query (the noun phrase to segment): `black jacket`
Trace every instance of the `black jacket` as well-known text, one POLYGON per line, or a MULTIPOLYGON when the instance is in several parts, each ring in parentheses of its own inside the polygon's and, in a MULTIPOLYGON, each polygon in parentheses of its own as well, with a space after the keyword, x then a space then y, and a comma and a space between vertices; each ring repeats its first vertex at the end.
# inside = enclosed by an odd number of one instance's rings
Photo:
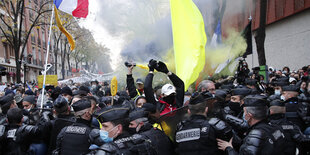
POLYGON ((309 144, 310 140, 310 136, 308 135, 304 135, 300 130, 298 126, 290 122, 285 118, 285 114, 272 114, 274 115, 270 115, 269 120, 271 124, 276 125, 277 125, 283 129, 283 132, 285 136, 285 141, 286 141, 284 149, 284 153, 287 154, 296 154, 296 150, 297 144, 305 143, 308 142, 309 144))
POLYGON ((268 124, 266 120, 263 120, 259 122, 250 127, 248 132, 246 136, 243 140, 243 143, 240 148, 238 153, 232 148, 231 147, 227 147, 225 151, 230 155, 240 154, 251 155, 258 155, 262 154, 266 155, 283 154, 284 144, 285 143, 284 139, 284 135, 281 128, 277 126, 275 126, 268 124))
POLYGON ((92 130, 90 126, 92 121, 88 121, 83 119, 77 119, 76 123, 73 124, 69 126, 63 128, 57 137, 56 150, 57 152, 58 150, 58 154, 69 155, 85 154, 89 152, 90 152, 89 148, 91 144, 90 141, 89 134, 92 130))
POLYGON ((144 92, 140 92, 140 91, 136 89, 134 82, 134 77, 133 79, 132 74, 128 75, 127 73, 127 77, 126 80, 127 86, 129 93, 130 98, 132 99, 136 98, 139 94, 136 92, 139 91, 140 95, 144 94, 142 93, 144 92))
POLYGON ((122 154, 127 155, 153 155, 157 154, 155 148, 152 144, 150 140, 146 136, 139 134, 135 134, 131 136, 126 133, 124 133, 120 135, 112 142, 106 143, 89 153, 91 155, 95 155, 93 154, 100 155, 118 155, 122 154))
POLYGON ((201 154, 206 155, 211 154, 209 155, 219 154, 220 152, 218 149, 216 139, 216 131, 209 123, 205 116, 199 115, 192 115, 189 120, 183 121, 178 124, 176 132, 176 141, 177 145, 176 152, 181 155, 193 155, 193 154, 197 155, 201 154))
POLYGON ((304 102, 300 102, 297 97, 293 97, 293 98, 288 99, 285 104, 286 110, 286 116, 287 120, 288 120, 295 124, 303 131, 306 127, 305 125, 307 121, 310 121, 309 113, 307 109, 308 103, 304 102))
POLYGON ((8 154, 21 155, 27 154, 27 152, 31 143, 32 143, 34 138, 42 136, 41 135, 41 133, 38 127, 30 125, 25 125, 21 126, 17 125, 9 125, 3 126, 5 125, 0 125, 1 130, 2 130, 0 134, 0 154, 4 155, 8 154))
POLYGON ((172 143, 169 138, 170 137, 166 136, 164 132, 158 129, 153 127, 152 124, 147 123, 140 129, 139 134, 140 134, 145 136, 151 140, 152 146, 154 146, 156 151, 157 151, 157 154, 162 155, 169 155, 173 154, 173 147, 172 143))
MULTIPOLYGON (((41 122, 40 125, 39 125, 45 136, 45 139, 47 139, 48 149, 48 154, 52 154, 53 151, 56 147, 56 143, 57 137, 60 132, 63 128, 72 124, 75 122, 75 117, 72 115, 57 115, 59 116, 55 119, 47 122, 41 122)), ((42 121, 44 121, 43 119, 42 121)))

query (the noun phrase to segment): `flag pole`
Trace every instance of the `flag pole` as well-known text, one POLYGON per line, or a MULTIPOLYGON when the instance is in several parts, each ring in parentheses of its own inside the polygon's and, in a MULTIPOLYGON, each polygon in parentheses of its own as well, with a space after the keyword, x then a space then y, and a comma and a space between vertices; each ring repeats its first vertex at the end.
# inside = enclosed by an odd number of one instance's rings
MULTIPOLYGON (((50 45, 50 41, 52 29, 53 22, 54 12, 54 7, 52 7, 52 15, 50 20, 50 24, 48 38, 47 52, 46 53, 45 62, 43 74, 43 82, 42 91, 41 106, 41 111, 42 113, 44 98, 45 87, 47 67, 49 52, 50 45)), ((54 5, 53 3, 52 6, 54 5)))

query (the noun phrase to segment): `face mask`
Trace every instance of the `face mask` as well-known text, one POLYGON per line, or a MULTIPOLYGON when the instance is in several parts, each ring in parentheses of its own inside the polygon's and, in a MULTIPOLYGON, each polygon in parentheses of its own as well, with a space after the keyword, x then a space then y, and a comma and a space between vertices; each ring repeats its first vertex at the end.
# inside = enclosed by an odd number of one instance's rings
POLYGON ((286 100, 284 96, 282 94, 280 97, 281 100, 285 101, 286 100))
POLYGON ((245 113, 243 113, 243 117, 242 117, 244 121, 244 122, 248 124, 248 120, 245 119, 245 113))
POLYGON ((96 87, 96 85, 92 85, 92 88, 95 89, 96 87))
POLYGON ((128 132, 129 134, 133 134, 137 133, 136 130, 136 128, 128 128, 128 132))
POLYGON ((175 96, 174 95, 170 95, 166 97, 163 97, 163 100, 169 104, 173 104, 174 100, 175 100, 175 96))
POLYGON ((284 71, 281 73, 286 74, 287 74, 287 71, 284 71))
POLYGON ((69 102, 68 98, 64 97, 65 100, 69 103, 69 102))
POLYGON ((281 91, 279 90, 275 90, 274 93, 276 95, 280 95, 281 93, 281 91))
POLYGON ((30 112, 32 108, 32 104, 31 107, 28 109, 24 109, 28 112, 30 112))
POLYGON ((235 102, 229 101, 227 105, 228 105, 231 110, 235 112, 236 116, 237 115, 241 112, 240 102, 235 102))
POLYGON ((109 137, 109 135, 108 137, 110 131, 112 131, 118 126, 116 126, 113 128, 108 132, 108 131, 101 130, 99 131, 100 133, 100 138, 106 143, 112 142, 113 141, 113 137, 109 137))
POLYGON ((129 134, 134 134, 139 132, 139 130, 137 129, 139 125, 139 124, 134 128, 129 128, 128 130, 129 134))

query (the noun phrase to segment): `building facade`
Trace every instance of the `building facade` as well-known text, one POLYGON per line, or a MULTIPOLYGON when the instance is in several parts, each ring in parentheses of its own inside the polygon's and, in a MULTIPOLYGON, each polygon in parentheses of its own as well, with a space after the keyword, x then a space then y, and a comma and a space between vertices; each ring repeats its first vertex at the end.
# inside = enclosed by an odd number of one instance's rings
MULTIPOLYGON (((49 24, 42 24, 33 28, 27 42, 23 56, 21 74, 21 78, 24 83, 24 79, 27 81, 33 82, 37 81, 37 76, 42 74, 44 68, 47 51, 48 42, 49 24)), ((0 76, 0 81, 2 84, 6 82, 16 82, 16 72, 15 53, 13 49, 5 37, 1 34, 0 53, 0 65, 6 68, 7 74, 4 76, 0 76)), ((37 16, 35 11, 39 10, 41 5, 47 1, 45 0, 25 0, 25 6, 33 9, 24 9, 23 29, 23 33, 31 27, 32 22, 37 16)), ((57 74, 59 78, 62 78, 61 61, 60 50, 58 50, 57 56, 54 55, 55 47, 53 47, 54 43, 53 37, 51 37, 49 52, 48 60, 48 64, 57 65, 57 72, 51 68, 48 72, 48 74, 57 74), (55 59, 58 59, 57 64, 55 64, 55 59)), ((6 12, 6 8, 12 9, 9 7, 9 1, 4 1, 0 3, 0 15, 6 17, 4 18, 9 18, 6 12)), ((50 23, 49 19, 51 12, 47 12, 45 16, 41 18, 41 22, 46 23, 50 23)), ((66 77, 71 75, 71 70, 67 62, 65 65, 65 75, 66 77)), ((61 49, 60 46, 64 46, 64 39, 61 39, 58 48, 61 49)), ((51 6, 50 3, 46 6, 51 6)))
MULTIPOLYGON (((310 37, 308 37, 310 33, 310 0, 267 0, 266 25, 265 52, 267 65, 277 69, 282 69, 282 67, 287 66, 294 70, 298 69, 310 64, 310 37)), ((245 28, 249 21, 248 18, 252 16, 252 39, 253 55, 248 55, 247 60, 249 67, 254 67, 259 66, 255 40, 254 36, 259 25, 260 20, 260 0, 236 0, 232 1, 227 1, 226 12, 223 19, 222 28, 223 29, 233 28, 240 32, 245 28), (237 12, 235 14, 231 12, 237 12)), ((223 31, 223 37, 227 36, 227 32, 223 31)))

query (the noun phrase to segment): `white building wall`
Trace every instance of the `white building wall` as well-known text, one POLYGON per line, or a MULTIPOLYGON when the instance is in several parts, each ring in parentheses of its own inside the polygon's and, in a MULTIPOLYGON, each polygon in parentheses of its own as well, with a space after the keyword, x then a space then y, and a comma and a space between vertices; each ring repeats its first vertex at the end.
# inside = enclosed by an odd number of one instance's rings
MULTIPOLYGON (((266 29, 265 52, 266 56, 267 65, 273 67, 277 69, 281 69, 285 66, 291 67, 291 70, 296 70, 306 65, 310 65, 310 9, 289 17, 267 26, 266 29)), ((256 43, 253 37, 253 62, 254 66, 258 66, 258 60, 257 56, 256 43)), ((252 55, 248 55, 247 61, 250 67, 252 67, 252 55)))

